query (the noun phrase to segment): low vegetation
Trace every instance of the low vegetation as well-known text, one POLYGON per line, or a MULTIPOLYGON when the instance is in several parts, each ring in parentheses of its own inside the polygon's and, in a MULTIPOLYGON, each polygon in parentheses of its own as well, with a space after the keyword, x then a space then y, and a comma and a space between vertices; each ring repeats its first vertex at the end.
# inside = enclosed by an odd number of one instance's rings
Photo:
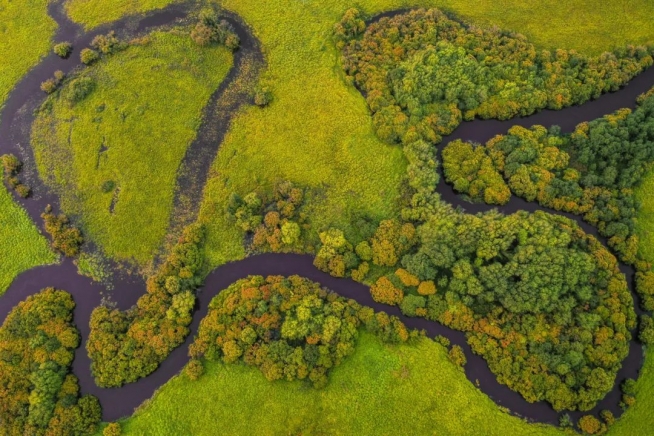
POLYGON ((271 383, 257 369, 242 365, 208 361, 205 365, 205 373, 195 382, 183 375, 177 376, 160 389, 151 402, 122 424, 124 435, 157 435, 180 434, 209 435, 215 433, 214 423, 220 422, 224 434, 390 434, 403 435, 432 434, 435 429, 444 434, 463 435, 471 434, 504 435, 509 432, 522 435, 562 435, 554 428, 525 422, 502 412, 494 402, 474 387, 448 358, 446 350, 440 345, 426 338, 421 339, 414 345, 405 344, 395 345, 386 344, 373 335, 362 331, 358 336, 356 351, 330 372, 329 384, 322 390, 307 389, 304 381, 278 381, 271 383))
POLYGON ((63 212, 69 215, 79 216, 82 229, 108 256, 122 260, 131 260, 143 264, 150 260, 162 244, 168 226, 179 165, 200 124, 203 107, 232 66, 232 55, 226 48, 219 46, 199 47, 191 41, 188 32, 176 31, 168 33, 157 32, 134 43, 128 48, 111 33, 97 37, 92 45, 106 58, 67 81, 48 100, 39 114, 33 128, 33 144, 40 173, 48 185, 60 195, 63 212))
POLYGON ((13 201, 11 194, 6 190, 4 186, 0 186, 0 260, 0 295, 3 294, 17 275, 36 266, 54 263, 58 257, 49 249, 47 240, 39 232, 25 211, 13 201))
POLYGON ((51 41, 56 29, 56 23, 48 16, 47 11, 48 0, 18 0, 20 1, 3 2, 0 12, 0 18, 2 38, 0 38, 0 51, 3 55, 3 61, 0 65, 0 110, 2 108, 6 99, 16 83, 52 49, 51 41))
POLYGON ((78 331, 72 322, 74 303, 72 297, 66 292, 48 288, 28 298, 11 311, 0 328, 0 373, 2 377, 2 388, 0 392, 0 419, 3 431, 7 434, 55 435, 90 435, 96 428, 101 419, 101 411, 99 401, 93 396, 80 396, 77 377, 69 373, 75 350, 79 345, 80 340, 78 331))

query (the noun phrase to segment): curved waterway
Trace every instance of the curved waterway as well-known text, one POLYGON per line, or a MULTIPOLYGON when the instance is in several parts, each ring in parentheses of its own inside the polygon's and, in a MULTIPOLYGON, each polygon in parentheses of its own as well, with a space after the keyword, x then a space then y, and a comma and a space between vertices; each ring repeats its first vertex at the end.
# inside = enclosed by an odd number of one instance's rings
MULTIPOLYGON (((468 361, 465 370, 466 376, 498 404, 529 420, 558 424, 559 414, 546 402, 529 403, 519 394, 498 383, 482 357, 472 354, 463 333, 425 319, 405 317, 398 309, 375 302, 366 286, 349 279, 335 278, 316 269, 310 255, 269 253, 257 255, 218 267, 209 274, 199 292, 190 334, 183 345, 174 350, 154 373, 138 381, 119 388, 100 388, 95 385, 84 345, 89 333, 89 320, 92 311, 108 293, 105 286, 77 274, 77 268, 69 258, 60 264, 34 268, 18 276, 0 300, 0 319, 4 319, 11 309, 31 295, 46 287, 53 287, 70 292, 76 301, 75 322, 81 333, 82 345, 76 352, 72 370, 79 379, 82 393, 96 395, 102 404, 104 420, 111 421, 130 414, 162 385, 179 372, 188 361, 188 348, 212 298, 235 281, 250 275, 299 275, 314 281, 346 298, 398 317, 410 328, 425 330, 429 336, 442 335, 464 348, 468 361)), ((227 13, 227 18, 241 38, 241 48, 235 52, 234 68, 213 95, 204 113, 204 120, 196 138, 188 150, 180 168, 196 170, 179 172, 175 204, 189 204, 182 197, 196 199, 188 190, 200 192, 206 181, 209 169, 233 115, 248 100, 248 88, 232 86, 240 79, 253 86, 264 61, 260 45, 249 29, 237 16, 227 13)), ((41 213, 47 204, 58 205, 58 199, 38 178, 29 140, 33 114, 44 98, 39 85, 59 70, 69 73, 80 66, 73 58, 65 60, 51 53, 26 75, 13 90, 3 109, 0 121, 0 154, 15 153, 25 162, 25 172, 34 193, 31 199, 15 198, 26 210, 35 223, 42 227, 41 213)), ((465 122, 442 143, 457 139, 483 142, 515 125, 558 125, 565 131, 572 131, 576 124, 594 119, 621 108, 634 107, 636 97, 654 85, 654 69, 649 69, 617 92, 604 95, 583 105, 556 111, 545 110, 531 116, 504 121, 480 120, 465 122)), ((67 18, 60 3, 49 3, 49 12, 59 25, 55 41, 71 41, 77 50, 88 45, 94 36, 114 29, 120 36, 136 35, 183 20, 193 8, 188 4, 174 5, 143 16, 129 17, 87 32, 67 18)), ((437 188, 444 200, 473 214, 496 208, 507 215, 520 210, 535 211, 540 210, 572 218, 588 233, 598 237, 597 230, 574 215, 548 209, 513 196, 507 205, 498 207, 465 202, 442 178, 437 188)), ((636 378, 643 361, 642 345, 632 340, 629 354, 617 376, 614 387, 592 412, 607 409, 619 416, 620 384, 625 378, 636 378)), ((111 299, 123 310, 133 306, 146 289, 143 278, 116 273, 112 283, 111 299)), ((633 290, 633 269, 621 264, 636 304, 638 300, 633 290)), ((185 224, 171 222, 171 229, 185 224)), ((191 213, 184 220, 192 220, 195 215, 191 213)), ((575 418, 581 413, 570 413, 575 418)))

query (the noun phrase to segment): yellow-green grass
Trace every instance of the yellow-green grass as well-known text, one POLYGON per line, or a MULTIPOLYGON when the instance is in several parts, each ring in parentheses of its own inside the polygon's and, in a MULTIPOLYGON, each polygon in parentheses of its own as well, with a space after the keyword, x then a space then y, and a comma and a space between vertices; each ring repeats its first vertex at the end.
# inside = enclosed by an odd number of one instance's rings
POLYGON ((501 411, 490 399, 469 383, 464 374, 448 360, 445 348, 426 338, 414 346, 406 345, 392 346, 383 344, 371 334, 362 334, 358 342, 356 352, 331 373, 328 386, 322 390, 317 390, 302 382, 268 382, 257 369, 240 365, 208 364, 207 371, 198 381, 192 382, 183 375, 177 376, 160 389, 149 404, 123 423, 123 435, 215 435, 287 435, 291 434, 404 435, 503 435, 509 434, 532 435, 561 435, 560 431, 548 426, 528 424, 501 411))
POLYGON ((132 15, 162 8, 172 3, 178 2, 180 0, 114 0, 108 1, 104 0, 100 1, 92 0, 68 0, 65 4, 65 8, 70 18, 74 21, 82 24, 88 29, 92 28, 105 23, 115 21, 126 15, 132 15))
MULTIPOLYGON (((556 0, 502 0, 498 1, 430 0, 401 1, 389 3, 394 8, 416 6, 439 7, 453 12, 480 25, 495 25, 522 33, 541 46, 552 48, 570 48, 589 53, 598 53, 621 45, 651 42, 654 34, 654 24, 650 18, 654 13, 654 4, 648 0, 613 1, 597 0, 571 0, 563 2, 556 0)), ((148 11, 164 7, 177 0, 116 0, 109 2, 102 0, 68 0, 66 7, 71 18, 89 28, 115 20, 125 15, 148 11)), ((344 6, 359 6, 375 12, 387 8, 388 2, 384 0, 365 0, 357 2, 323 2, 315 0, 311 1, 294 2, 294 9, 313 8, 324 4, 323 9, 340 12, 344 6)), ((271 14, 271 22, 276 17, 271 14)), ((266 2, 267 7, 273 2, 266 2)))
POLYGON ((27 73, 52 48, 51 40, 57 27, 55 22, 47 14, 47 6, 48 0, 0 0, 0 51, 3 57, 0 67, 0 111, 10 92, 23 75, 27 73))
POLYGON ((3 294, 17 275, 36 266, 53 263, 57 260, 56 256, 49 248, 47 241, 38 231, 26 212, 13 201, 12 197, 3 184, 0 188, 0 295, 3 294))
MULTIPOLYGON (((51 40, 56 29, 56 23, 47 16, 47 0, 13 1, 0 0, 0 51, 3 55, 3 60, 0 64, 0 112, 10 92, 16 84, 51 48, 51 40)), ((25 212, 15 203, 3 185, 0 189, 0 294, 4 293, 15 277, 22 272, 36 266, 56 262, 56 257, 49 249, 46 240, 38 231, 25 212)))
POLYGON ((60 195, 63 210, 68 214, 79 217, 88 238, 98 244, 108 256, 122 260, 132 260, 140 264, 147 262, 158 250, 166 233, 173 200, 178 167, 201 122, 202 110, 233 64, 233 55, 224 47, 201 48, 193 43, 187 33, 174 31, 154 33, 144 40, 82 72, 82 76, 92 77, 96 82, 95 90, 84 100, 72 107, 64 98, 55 98, 51 111, 44 111, 38 116, 33 128, 33 145, 40 174, 60 195), (103 189, 105 182, 114 182, 113 189, 103 189))
POLYGON ((654 263, 654 171, 650 171, 639 186, 635 191, 636 197, 640 204, 640 208, 637 216, 636 227, 637 233, 639 237, 639 254, 645 259, 654 263))

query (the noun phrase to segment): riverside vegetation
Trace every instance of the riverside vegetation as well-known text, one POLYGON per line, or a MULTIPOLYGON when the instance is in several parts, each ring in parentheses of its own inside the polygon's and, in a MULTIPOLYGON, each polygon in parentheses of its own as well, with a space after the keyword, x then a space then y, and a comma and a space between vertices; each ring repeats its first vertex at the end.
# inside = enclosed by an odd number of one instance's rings
MULTIPOLYGON (((567 220, 553 219, 538 215, 531 217, 520 215, 504 218, 489 215, 478 219, 499 229, 516 224, 525 232, 507 237, 508 242, 490 232, 474 231, 487 234, 479 240, 478 253, 470 254, 448 241, 428 241, 430 228, 453 225, 465 229, 475 219, 459 217, 439 203, 435 191, 435 177, 436 159, 431 142, 435 139, 426 134, 421 140, 405 141, 403 148, 409 164, 409 188, 401 201, 402 219, 379 221, 389 216, 387 212, 355 219, 354 214, 344 214, 340 223, 343 231, 328 228, 327 221, 312 224, 325 230, 319 234, 302 226, 307 224, 306 218, 292 215, 285 216, 264 201, 253 214, 262 218, 255 230, 263 225, 261 240, 266 242, 259 249, 279 251, 275 244, 280 240, 290 249, 317 247, 317 265, 338 275, 350 275, 360 280, 376 283, 372 289, 377 298, 386 302, 399 303, 404 312, 424 316, 434 307, 421 302, 443 300, 443 292, 449 305, 453 300, 457 309, 461 307, 452 295, 465 301, 464 307, 470 307, 472 311, 452 316, 451 322, 467 324, 471 318, 476 327, 491 312, 492 317, 494 304, 518 313, 535 311, 538 322, 545 322, 545 328, 538 323, 533 331, 526 330, 526 335, 532 335, 534 342, 557 338, 560 332, 549 330, 548 317, 561 304, 577 304, 583 302, 597 311, 599 318, 587 319, 580 315, 571 321, 580 336, 588 339, 586 332, 591 332, 592 339, 587 344, 593 351, 605 345, 613 359, 620 355, 628 338, 623 331, 634 323, 623 281, 615 272, 615 259, 593 239, 585 236, 567 220), (536 255, 530 251, 530 247, 545 247, 561 256, 570 256, 575 259, 569 269, 561 268, 559 277, 571 278, 573 283, 583 282, 589 274, 597 273, 603 278, 586 289, 560 286, 563 280, 555 280, 551 288, 551 296, 542 307, 532 301, 515 301, 515 296, 482 292, 473 279, 478 277, 480 271, 489 266, 486 262, 495 260, 491 254, 501 251, 505 243, 519 244, 512 256, 526 258, 535 265, 536 255), (440 276, 441 258, 434 262, 435 247, 450 247, 455 254, 443 261, 446 266, 451 260, 458 264, 444 274, 448 282, 437 280, 435 268, 440 276), (546 234, 557 242, 550 246, 547 241, 534 240, 535 232, 541 227, 546 228, 546 234), (610 321, 601 317, 608 310, 614 310, 618 316, 610 321), (441 223, 424 219, 434 211, 438 211, 441 223), (275 223, 273 214, 267 223, 264 218, 271 212, 277 212, 281 218, 275 223), (366 224, 361 231, 352 229, 354 221, 366 224), (404 264, 404 257, 415 257, 413 267, 404 264), (417 270, 425 266, 427 273, 418 277, 417 270), (286 240, 294 243, 285 244, 283 228, 287 223, 286 240), (420 279, 434 273, 433 280, 420 279)), ((541 395, 563 380, 573 386, 564 396, 566 403, 585 409, 606 386, 615 363, 590 360, 582 363, 582 367, 602 366, 607 373, 603 375, 596 370, 591 385, 580 387, 586 382, 566 378, 565 364, 559 368, 561 356, 537 348, 528 350, 548 362, 548 371, 554 370, 558 374, 552 378, 548 376, 530 393, 531 387, 522 388, 523 393, 541 395), (557 357, 549 361, 552 354, 557 357)), ((234 228, 227 208, 222 205, 219 210, 225 210, 225 216, 209 226, 208 249, 209 263, 213 264, 221 259, 222 253, 216 254, 216 229, 225 229, 221 219, 234 228)), ((204 218, 212 214, 212 202, 228 189, 216 189, 208 192, 209 199, 204 218)), ((237 7, 252 18, 255 25, 261 25, 262 17, 250 10, 248 2, 237 7)), ((237 181, 233 192, 250 192, 252 184, 237 181)), ((249 117, 271 117, 275 110, 275 100, 271 107, 261 110, 261 114, 249 117)), ((300 179, 296 185, 304 193, 313 192, 313 187, 300 179)), ((270 198, 264 193, 273 183, 269 176, 264 182, 265 188, 260 190, 260 198, 270 198)), ((310 202, 299 207, 313 215, 318 211, 310 202)), ((166 295, 159 307, 171 307, 170 295, 166 295)), ((501 258, 498 263, 510 267, 514 260, 501 258)), ((590 419, 582 421, 585 428, 592 429, 594 423, 590 419)), ((241 239, 227 236, 226 247, 241 239)), ((297 180, 297 175, 291 171, 285 178, 297 180)), ((496 277, 502 277, 501 267, 495 267, 496 277)), ((496 331, 483 333, 495 339, 496 331)), ((273 61, 270 68, 274 71, 280 71, 273 61)), ((316 198, 325 197, 324 192, 317 192, 316 198)), ((508 322, 507 332, 511 333, 512 323, 508 322)), ((558 256, 550 253, 555 265, 558 256)), ((145 4, 138 7, 148 8, 153 5, 145 4)), ((244 137, 226 141, 241 141, 244 137)), ((399 206, 391 215, 401 211, 399 206)), ((235 248, 230 255, 239 252, 235 248)))

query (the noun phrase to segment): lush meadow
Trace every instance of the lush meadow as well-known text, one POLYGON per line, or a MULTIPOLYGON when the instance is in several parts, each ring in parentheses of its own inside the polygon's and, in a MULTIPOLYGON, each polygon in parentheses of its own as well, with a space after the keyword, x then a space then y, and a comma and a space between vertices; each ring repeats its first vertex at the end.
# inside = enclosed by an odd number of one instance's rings
MULTIPOLYGON (((0 5, 0 50, 4 55, 4 60, 0 64, 0 114, 5 101, 12 89, 24 74, 39 61, 41 57, 47 54, 51 46, 51 39, 56 28, 55 22, 47 16, 47 0, 34 0, 30 1, 3 1, 0 5)), ((4 292, 18 274, 35 266, 54 262, 57 258, 49 249, 45 239, 41 236, 27 215, 14 201, 3 185, 0 192, 0 295, 4 292)))
POLYGON ((60 93, 54 94, 38 117, 33 128, 33 144, 41 176, 59 193, 64 211, 70 215, 79 216, 85 234, 102 248, 109 256, 142 264, 150 260, 159 248, 167 231, 179 165, 200 124, 202 111, 210 96, 227 74, 233 63, 231 52, 223 47, 199 47, 183 32, 157 32, 136 42, 124 51, 117 53, 82 72, 80 77, 65 83, 60 93), (69 97, 81 79, 91 84, 89 95, 73 104, 69 97))
POLYGON ((4 186, 0 186, 0 296, 6 290, 17 275, 36 266, 53 263, 57 260, 55 254, 51 251, 45 238, 39 233, 34 224, 24 210, 14 202, 12 197, 4 186))
POLYGON ((468 381, 460 370, 448 360, 445 347, 424 338, 416 345, 385 345, 371 334, 361 334, 355 353, 331 372, 329 386, 318 391, 305 382, 267 381, 257 369, 234 364, 207 363, 205 373, 198 381, 190 381, 183 375, 174 378, 156 394, 153 401, 123 423, 123 433, 129 435, 159 435, 178 434, 213 435, 218 429, 221 434, 257 434, 264 435, 287 434, 431 434, 466 435, 470 434, 503 435, 509 432, 524 435, 561 435, 555 428, 528 424, 518 418, 507 415, 468 381))

